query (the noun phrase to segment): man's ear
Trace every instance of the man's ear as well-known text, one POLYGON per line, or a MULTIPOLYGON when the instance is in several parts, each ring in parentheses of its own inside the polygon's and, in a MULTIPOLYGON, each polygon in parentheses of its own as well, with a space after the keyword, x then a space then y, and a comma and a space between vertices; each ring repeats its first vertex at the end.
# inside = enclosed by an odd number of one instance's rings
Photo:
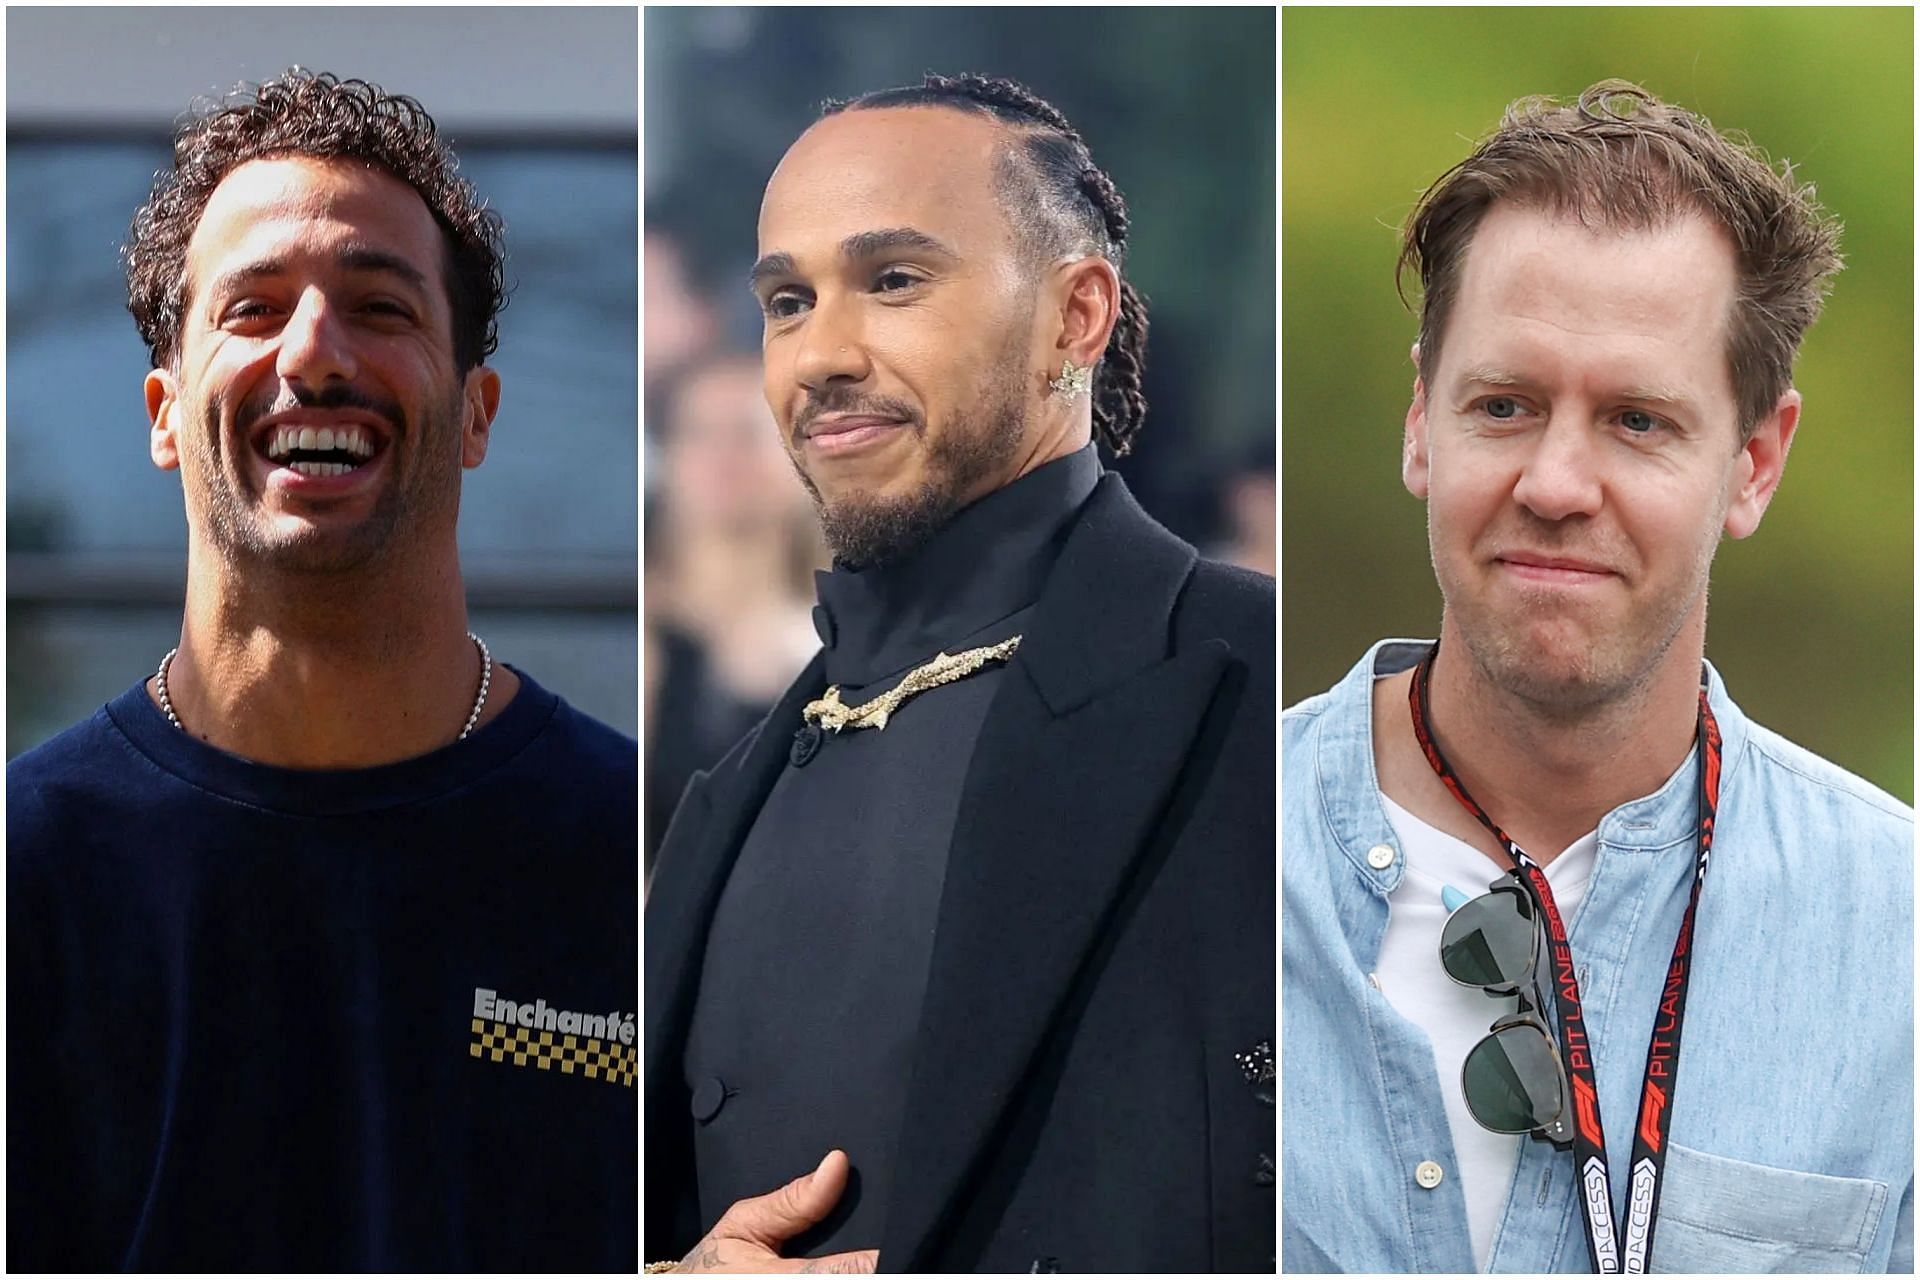
POLYGON ((1737 539, 1748 537, 1756 531, 1783 474, 1785 461, 1799 420, 1802 401, 1798 390, 1789 388, 1741 446, 1736 458, 1724 527, 1727 536, 1737 539))
POLYGON ((1055 346, 1057 350, 1078 365, 1092 365, 1104 354, 1120 312, 1121 292, 1119 276, 1113 265, 1100 255, 1090 255, 1066 264, 1055 283, 1060 292, 1060 334, 1055 346))
POLYGON ((180 464, 175 418, 179 411, 175 378, 170 371, 155 368, 144 379, 144 393, 150 420, 150 456, 155 465, 162 470, 176 470, 180 464))
POLYGON ((463 389, 462 462, 466 469, 477 468, 484 460, 490 439, 490 427, 498 409, 500 393, 500 377, 496 370, 479 364, 467 373, 463 389))
MULTIPOLYGON (((1428 425, 1424 382, 1417 372, 1410 404, 1405 420, 1402 466, 1403 483, 1410 493, 1423 500, 1428 496, 1429 477, 1428 460, 1428 425)), ((1416 341, 1410 354, 1417 371, 1419 366, 1420 348, 1416 341)))

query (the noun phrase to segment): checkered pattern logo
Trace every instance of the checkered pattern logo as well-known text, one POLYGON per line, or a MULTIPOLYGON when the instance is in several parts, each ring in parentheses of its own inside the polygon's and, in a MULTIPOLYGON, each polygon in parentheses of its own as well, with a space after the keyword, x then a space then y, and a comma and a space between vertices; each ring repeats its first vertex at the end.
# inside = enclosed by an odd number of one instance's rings
POLYGON ((473 1058, 575 1075, 633 1087, 636 1074, 636 1049, 611 1041, 475 1018, 470 1022, 473 1038, 469 1053, 473 1058))

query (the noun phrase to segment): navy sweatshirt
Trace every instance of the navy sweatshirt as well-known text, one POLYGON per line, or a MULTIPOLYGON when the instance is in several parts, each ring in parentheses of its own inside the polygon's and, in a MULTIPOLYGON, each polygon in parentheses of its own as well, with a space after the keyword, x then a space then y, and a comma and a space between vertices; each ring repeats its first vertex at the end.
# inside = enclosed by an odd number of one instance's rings
POLYGON ((89 719, 8 765, 7 1270, 637 1270, 637 756, 634 742, 579 713, 524 675, 513 703, 468 739, 411 761, 359 771, 293 771, 254 764, 213 749, 171 726, 138 684, 89 719))

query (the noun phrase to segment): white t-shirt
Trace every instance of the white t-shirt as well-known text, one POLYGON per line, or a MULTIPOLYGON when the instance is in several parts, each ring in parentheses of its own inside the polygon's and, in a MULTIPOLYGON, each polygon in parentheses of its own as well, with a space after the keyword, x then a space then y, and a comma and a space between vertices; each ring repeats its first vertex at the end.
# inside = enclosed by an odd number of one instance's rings
MULTIPOLYGON (((1461 1088, 1461 1072, 1467 1054, 1499 1018, 1517 1010, 1518 997, 1497 998, 1453 981, 1440 964, 1439 945, 1449 910, 1443 903, 1442 888, 1451 886, 1468 900, 1480 896, 1504 870, 1483 852, 1427 824, 1382 794, 1384 809, 1396 834, 1405 863, 1403 878, 1389 897, 1389 918, 1374 979, 1393 1008, 1425 1031, 1433 1046, 1458 1167, 1445 1173, 1458 1179, 1466 1201, 1470 1236, 1477 1266, 1484 1271, 1518 1157, 1519 1145, 1530 1137, 1495 1134, 1478 1124, 1467 1110, 1461 1088)), ((1543 867, 1562 917, 1570 919, 1587 886, 1597 855, 1597 831, 1584 836, 1543 867)))

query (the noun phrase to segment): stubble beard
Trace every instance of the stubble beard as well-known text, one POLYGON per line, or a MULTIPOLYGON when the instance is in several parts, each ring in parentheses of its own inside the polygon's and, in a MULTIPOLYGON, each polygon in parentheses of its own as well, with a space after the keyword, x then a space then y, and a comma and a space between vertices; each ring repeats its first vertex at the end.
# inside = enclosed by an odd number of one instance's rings
POLYGON ((254 482, 247 426, 268 413, 292 407, 270 403, 242 406, 228 447, 222 449, 223 402, 211 398, 197 415, 202 429, 194 451, 200 455, 185 482, 197 491, 207 539, 224 564, 247 580, 263 580, 277 574, 309 579, 336 579, 364 574, 417 541, 419 532, 457 516, 460 484, 456 450, 461 402, 457 389, 431 401, 416 428, 396 402, 371 400, 347 391, 301 401, 308 408, 364 407, 383 416, 392 430, 383 464, 388 471, 371 511, 348 527, 331 527, 324 519, 290 532, 264 509, 265 497, 254 482))
MULTIPOLYGON (((1596 630, 1576 615, 1542 619, 1530 600, 1520 613, 1488 602, 1444 569, 1430 532, 1430 548, 1445 613, 1481 680, 1550 720, 1582 720, 1607 709, 1629 705, 1650 685, 1698 605, 1704 607, 1717 535, 1706 538, 1697 550, 1691 574, 1676 588, 1634 607, 1609 629, 1596 630), (1561 634, 1549 636, 1554 652, 1543 652, 1539 627, 1556 627, 1561 634)), ((1555 595, 1542 591, 1538 607, 1566 607, 1555 595)))
POLYGON ((927 446, 925 479, 911 494, 888 498, 856 493, 828 504, 796 460, 795 467, 819 514, 823 535, 836 560, 854 568, 884 567, 909 557, 980 493, 992 477, 1005 472, 1027 436, 1028 416, 1019 351, 1024 349, 1023 339, 1004 355, 976 413, 956 416, 927 446))

